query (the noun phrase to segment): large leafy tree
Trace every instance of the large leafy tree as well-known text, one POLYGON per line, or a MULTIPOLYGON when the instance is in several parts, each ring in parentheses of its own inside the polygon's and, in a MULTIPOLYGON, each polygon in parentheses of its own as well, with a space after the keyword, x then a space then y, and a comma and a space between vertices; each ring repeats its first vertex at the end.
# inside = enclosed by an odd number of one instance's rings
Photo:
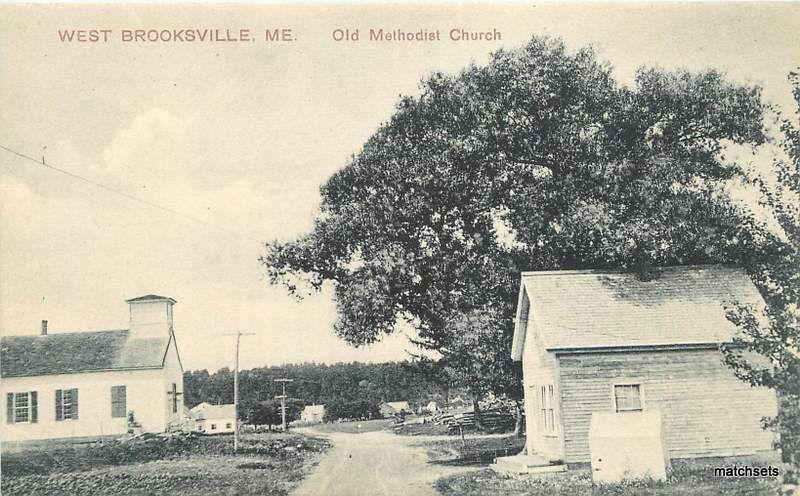
POLYGON ((775 177, 769 178, 755 177, 753 181, 761 191, 761 204, 775 223, 774 231, 780 233, 784 242, 775 257, 761 261, 753 275, 765 298, 766 306, 762 311, 735 303, 729 310, 729 318, 742 329, 742 333, 724 350, 726 359, 740 378, 754 385, 772 388, 778 393, 780 404, 778 415, 768 420, 768 424, 780 432, 780 443, 785 461, 800 467, 800 308, 800 193, 800 128, 797 124, 800 114, 800 74, 793 72, 789 75, 795 102, 794 119, 777 109, 777 119, 781 136, 777 141, 778 149, 773 162, 775 177), (761 359, 754 359, 754 354, 761 359))
MULTIPOLYGON (((503 332, 499 332, 505 327, 499 312, 492 307, 473 310, 463 314, 454 315, 448 323, 448 327, 453 334, 450 344, 438 350, 442 356, 440 363, 444 370, 456 383, 465 385, 472 395, 477 429, 483 428, 480 412, 480 399, 489 392, 501 392, 511 396, 518 396, 522 394, 508 389, 520 383, 508 379, 516 377, 516 370, 508 367, 513 363, 508 359, 509 351, 503 332)), ((521 435, 521 404, 517 401, 517 435, 521 435)))
MULTIPOLYGON (((610 66, 599 61, 590 48, 570 53, 559 39, 535 38, 517 50, 495 52, 485 66, 470 65, 456 75, 433 74, 421 83, 419 96, 401 98, 392 117, 371 136, 357 155, 322 186, 320 213, 311 232, 291 242, 270 242, 262 259, 271 283, 282 283, 298 296, 331 282, 339 311, 334 332, 353 345, 369 344, 396 330, 402 320, 416 328, 418 346, 440 352, 448 363, 462 363, 464 325, 452 325, 473 312, 488 312, 501 352, 492 354, 500 370, 512 370, 509 351, 520 270, 620 267, 637 270, 646 278, 650 266, 710 262, 755 263, 754 257, 779 248, 782 241, 759 223, 746 206, 731 199, 729 184, 748 177, 745 170, 724 156, 727 144, 757 147, 766 141, 762 128, 764 112, 759 87, 734 84, 717 71, 693 72, 639 69, 632 89, 615 82, 610 66)), ((490 381, 494 392, 519 395, 519 379, 508 373, 504 382, 490 381)))

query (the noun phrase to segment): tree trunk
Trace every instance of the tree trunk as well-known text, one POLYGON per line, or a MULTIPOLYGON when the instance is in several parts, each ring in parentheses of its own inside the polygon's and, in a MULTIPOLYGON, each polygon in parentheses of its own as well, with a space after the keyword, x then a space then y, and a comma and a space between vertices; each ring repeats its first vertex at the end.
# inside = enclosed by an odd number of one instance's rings
POLYGON ((473 409, 475 421, 475 427, 477 431, 483 431, 484 429, 482 422, 480 408, 479 403, 480 397, 475 393, 473 401, 473 409))
POLYGON ((515 401, 515 411, 516 419, 514 432, 514 436, 517 438, 523 437, 522 436, 524 428, 524 417, 521 402, 519 401, 515 401))

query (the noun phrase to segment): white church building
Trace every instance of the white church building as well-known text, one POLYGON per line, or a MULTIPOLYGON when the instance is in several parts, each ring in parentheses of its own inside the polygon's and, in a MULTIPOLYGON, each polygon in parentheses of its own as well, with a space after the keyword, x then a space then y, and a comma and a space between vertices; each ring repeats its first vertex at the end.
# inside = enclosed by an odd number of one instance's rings
POLYGON ((155 295, 148 295, 127 300, 130 310, 130 329, 47 334, 47 321, 43 321, 40 335, 3 336, 0 340, 0 395, 4 404, 0 438, 3 442, 119 435, 126 433, 131 425, 144 432, 161 432, 181 422, 183 415, 183 371, 173 329, 173 299, 155 295))

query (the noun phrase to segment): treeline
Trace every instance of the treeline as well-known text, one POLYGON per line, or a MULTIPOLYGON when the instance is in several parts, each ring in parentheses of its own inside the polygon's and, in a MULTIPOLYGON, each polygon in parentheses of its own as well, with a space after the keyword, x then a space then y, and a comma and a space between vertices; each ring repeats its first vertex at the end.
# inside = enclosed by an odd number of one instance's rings
MULTIPOLYGON (((374 416, 380 403, 387 401, 408 401, 412 406, 426 404, 430 401, 446 402, 451 391, 447 384, 436 381, 414 369, 408 361, 403 362, 365 363, 360 362, 328 364, 307 363, 257 368, 239 371, 240 414, 244 420, 250 419, 259 423, 278 423, 275 397, 282 394, 281 384, 274 379, 287 378, 294 380, 286 385, 286 392, 289 399, 288 420, 296 419, 304 405, 327 404, 339 413, 334 417, 374 416), (366 415, 356 415, 357 411, 366 415)), ((229 404, 233 402, 233 370, 223 368, 211 374, 207 370, 191 371, 184 373, 184 391, 186 405, 190 408, 202 402, 214 404, 229 404)))
POLYGON ((376 403, 364 400, 353 401, 339 400, 335 400, 325 404, 325 421, 334 421, 338 419, 372 419, 381 418, 381 414, 376 403))

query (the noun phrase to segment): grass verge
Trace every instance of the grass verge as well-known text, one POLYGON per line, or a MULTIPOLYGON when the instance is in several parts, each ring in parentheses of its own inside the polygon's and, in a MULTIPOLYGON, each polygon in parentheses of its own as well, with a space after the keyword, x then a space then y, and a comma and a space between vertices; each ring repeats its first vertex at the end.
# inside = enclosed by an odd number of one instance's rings
POLYGON ((31 449, 2 454, 2 494, 51 495, 152 495, 160 494, 196 496, 254 494, 285 495, 298 484, 316 464, 323 453, 330 445, 326 440, 289 433, 271 434, 242 435, 239 453, 233 454, 231 435, 182 439, 152 440, 131 443, 107 442, 90 445, 31 449))
POLYGON ((448 426, 443 424, 435 424, 431 422, 424 423, 418 423, 402 424, 394 428, 393 433, 404 436, 429 436, 450 435, 450 430, 448 426))
POLYGON ((436 488, 443 496, 473 496, 491 494, 501 494, 505 496, 569 496, 580 495, 603 496, 709 496, 716 495, 747 496, 776 495, 780 488, 780 478, 721 478, 713 476, 713 467, 749 464, 764 466, 770 463, 761 459, 744 459, 740 457, 732 459, 677 460, 673 462, 673 471, 668 481, 633 481, 616 484, 593 485, 590 470, 572 470, 562 473, 537 476, 513 475, 500 475, 488 469, 442 478, 437 481, 436 488))
POLYGON ((464 441, 457 435, 447 439, 421 442, 417 446, 426 447, 430 462, 443 465, 483 465, 491 463, 497 456, 509 456, 517 454, 524 448, 525 438, 517 438, 512 435, 490 435, 477 437, 473 436, 465 437, 464 441))

